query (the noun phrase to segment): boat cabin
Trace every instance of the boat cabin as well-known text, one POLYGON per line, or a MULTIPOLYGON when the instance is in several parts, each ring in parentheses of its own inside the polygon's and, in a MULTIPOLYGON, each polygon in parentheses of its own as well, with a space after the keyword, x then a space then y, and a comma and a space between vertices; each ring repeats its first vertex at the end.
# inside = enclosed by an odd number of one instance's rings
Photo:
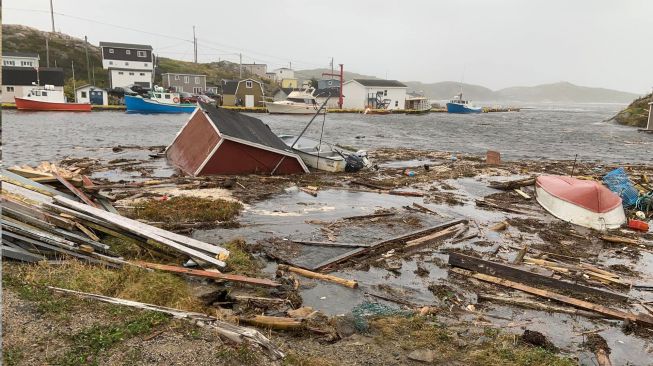
POLYGON ((166 92, 160 92, 156 91, 151 93, 150 98, 153 101, 164 104, 180 104, 180 98, 178 93, 166 92))
POLYGON ((51 102, 64 103, 66 102, 64 94, 62 90, 56 90, 53 85, 46 85, 42 88, 34 88, 29 91, 25 97, 26 98, 31 100, 40 101, 51 102))
POLYGON ((413 96, 411 97, 407 97, 405 101, 405 109, 408 110, 426 111, 431 109, 430 101, 425 97, 417 97, 413 96))
POLYGON ((290 92, 290 93, 286 99, 286 101, 305 104, 313 105, 317 104, 316 99, 313 95, 314 88, 309 88, 302 91, 294 91, 290 92))

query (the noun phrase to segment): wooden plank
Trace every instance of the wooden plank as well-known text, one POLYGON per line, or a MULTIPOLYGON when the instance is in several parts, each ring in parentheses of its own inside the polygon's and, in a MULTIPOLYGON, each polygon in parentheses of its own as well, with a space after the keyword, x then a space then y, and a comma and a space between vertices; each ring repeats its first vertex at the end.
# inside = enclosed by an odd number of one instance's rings
POLYGON ((640 242, 636 239, 612 235, 604 235, 600 237, 602 240, 607 241, 612 243, 625 244, 639 246, 640 242))
POLYGON ((653 324, 653 317, 643 314, 634 314, 632 313, 610 308, 550 291, 528 286, 522 283, 516 282, 501 278, 481 273, 474 273, 469 276, 483 281, 496 284, 528 293, 534 295, 558 301, 581 309, 588 310, 616 319, 627 320, 651 327, 653 324))
POLYGON ((360 181, 350 181, 349 184, 356 185, 364 186, 370 188, 385 191, 387 191, 394 188, 395 187, 382 186, 366 182, 360 181))
POLYGON ((245 340, 259 345, 268 350, 268 351, 273 358, 281 358, 285 356, 275 345, 264 336, 256 330, 231 324, 221 321, 214 317, 208 316, 204 314, 191 312, 128 300, 87 293, 49 286, 47 287, 51 290, 62 293, 73 294, 85 298, 120 305, 168 314, 176 318, 185 319, 216 329, 217 333, 237 343, 241 343, 245 340))
POLYGON ((532 199, 530 198, 532 197, 520 189, 514 189, 514 191, 524 198, 528 200, 532 199))
POLYGON ((346 220, 354 220, 367 219, 380 217, 393 216, 397 214, 393 212, 382 212, 382 213, 354 216, 344 217, 341 219, 346 220))
POLYGON ((629 297, 624 295, 560 280, 514 267, 495 262, 488 261, 458 253, 453 252, 449 254, 449 265, 462 268, 473 271, 501 277, 525 283, 536 286, 544 286, 587 296, 592 296, 598 298, 608 298, 620 301, 628 301, 629 297))
POLYGON ((349 243, 333 242, 311 241, 292 240, 293 243, 314 246, 340 247, 350 247, 355 248, 366 247, 370 245, 358 243, 349 243))
MULTIPOLYGON (((3 258, 8 258, 24 262, 33 263, 41 261, 48 259, 38 254, 31 253, 25 250, 21 250, 16 248, 14 248, 8 245, 3 245, 0 249, 3 258)), ((6 239, 3 238, 2 243, 6 244, 6 239)))
POLYGON ((153 263, 142 261, 133 261, 132 263, 141 267, 160 270, 170 272, 185 274, 192 276, 235 282, 268 287, 277 287, 281 285, 280 283, 267 279, 247 277, 247 276, 228 274, 224 274, 219 272, 191 269, 182 267, 153 263))
POLYGON ((279 264, 278 267, 279 270, 292 272, 308 278, 312 278, 335 283, 351 288, 357 288, 358 284, 355 280, 347 280, 339 277, 313 272, 303 269, 295 267, 279 264))
POLYGON ((257 315, 251 318, 240 317, 238 321, 251 325, 264 328, 282 330, 298 330, 304 328, 303 321, 291 318, 270 316, 261 315, 257 315))
POLYGON ((70 182, 60 175, 56 173, 52 173, 54 177, 56 177, 58 181, 62 183, 66 188, 72 192, 85 203, 93 207, 98 208, 98 205, 94 202, 83 192, 71 184, 70 182))
MULTIPOLYGON (((180 250, 187 247, 191 252, 202 255, 201 259, 210 258, 209 262, 220 266, 224 266, 224 262, 205 255, 197 250, 200 250, 226 258, 229 254, 228 250, 216 245, 207 243, 174 233, 115 214, 70 200, 63 197, 55 196, 54 201, 65 206, 88 214, 109 222, 134 233, 180 250)), ((185 253, 190 255, 189 252, 185 253)))
POLYGON ((464 223, 462 223, 455 225, 425 236, 414 239, 406 242, 404 249, 414 249, 421 246, 429 244, 435 241, 440 238, 451 234, 459 230, 464 227, 464 223))
POLYGON ((75 222, 75 226, 81 231, 85 234, 92 240, 99 242, 101 240, 100 239, 97 235, 80 223, 79 222, 75 222))
POLYGON ((357 256, 382 248, 387 245, 398 241, 407 240, 411 238, 430 233, 436 230, 443 229, 467 221, 466 219, 454 219, 423 229, 418 230, 404 234, 388 239, 386 239, 373 243, 366 247, 358 248, 322 262, 312 268, 307 268, 310 270, 316 271, 345 261, 357 256))
POLYGON ((71 221, 61 217, 45 212, 40 208, 13 199, 7 196, 0 197, 0 202, 3 208, 9 208, 22 213, 29 215, 33 217, 52 224, 67 230, 74 230, 74 223, 71 221))
POLYGON ((52 197, 59 195, 70 199, 74 199, 74 196, 61 192, 49 186, 38 183, 6 170, 2 170, 0 178, 3 182, 8 182, 39 193, 52 197))
POLYGON ((527 178, 510 181, 504 182, 490 182, 490 187, 495 189, 508 190, 519 188, 524 186, 535 185, 535 178, 531 177, 527 178))

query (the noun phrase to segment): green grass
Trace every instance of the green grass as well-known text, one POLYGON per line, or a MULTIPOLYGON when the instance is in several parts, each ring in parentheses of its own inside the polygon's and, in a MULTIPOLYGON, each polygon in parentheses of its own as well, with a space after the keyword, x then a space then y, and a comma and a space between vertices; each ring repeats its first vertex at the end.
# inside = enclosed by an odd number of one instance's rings
POLYGON ((226 261, 227 267, 230 272, 238 274, 251 275, 256 275, 259 271, 262 265, 245 250, 247 244, 246 244, 244 240, 235 240, 222 245, 229 250, 230 254, 226 261))
POLYGON ((4 347, 3 350, 3 364, 7 366, 14 366, 19 364, 24 357, 24 352, 22 349, 14 347, 4 347))
POLYGON ((134 218, 142 219, 154 222, 159 222, 175 224, 179 223, 218 222, 232 221, 239 213, 243 206, 238 202, 223 200, 184 196, 177 196, 164 201, 154 200, 143 201, 136 204, 134 210, 128 215, 134 218))
POLYGON ((217 354, 217 358, 225 362, 225 365, 236 365, 240 366, 251 365, 262 365, 261 360, 256 351, 244 345, 235 348, 225 348, 220 350, 217 354))
POLYGON ((98 362, 97 357, 110 349, 117 344, 124 341, 137 336, 149 333, 155 328, 169 321, 169 317, 165 314, 153 312, 141 312, 135 318, 118 325, 95 325, 85 329, 71 337, 72 344, 69 351, 55 361, 54 364, 61 365, 80 365, 84 364, 97 365, 98 362))

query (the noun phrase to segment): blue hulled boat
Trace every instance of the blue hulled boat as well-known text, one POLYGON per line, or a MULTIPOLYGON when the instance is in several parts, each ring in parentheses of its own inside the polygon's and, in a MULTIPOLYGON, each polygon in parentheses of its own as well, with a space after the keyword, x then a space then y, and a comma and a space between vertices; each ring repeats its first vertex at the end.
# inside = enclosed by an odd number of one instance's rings
POLYGON ((449 113, 465 114, 476 113, 481 113, 483 108, 477 107, 471 104, 471 101, 465 100, 462 97, 462 92, 456 96, 446 104, 448 114, 449 113))
POLYGON ((197 106, 194 104, 180 104, 179 93, 172 93, 155 91, 150 93, 150 98, 144 98, 140 96, 133 96, 125 95, 125 103, 127 112, 138 113, 192 113, 197 106))

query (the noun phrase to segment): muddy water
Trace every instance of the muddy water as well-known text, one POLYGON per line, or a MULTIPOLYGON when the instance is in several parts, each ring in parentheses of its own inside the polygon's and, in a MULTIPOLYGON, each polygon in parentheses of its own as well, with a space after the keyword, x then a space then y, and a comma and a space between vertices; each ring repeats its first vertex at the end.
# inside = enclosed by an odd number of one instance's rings
MULTIPOLYGON (((451 115, 443 113, 434 113, 427 115, 387 115, 327 114, 324 135, 325 140, 362 149, 372 149, 382 147, 410 147, 422 149, 483 153, 489 149, 499 150, 506 159, 528 158, 571 159, 578 153, 581 160, 598 160, 627 162, 649 160, 653 142, 652 136, 637 133, 636 129, 605 122, 623 106, 612 104, 587 104, 570 106, 540 105, 514 113, 491 113, 476 115, 451 115)), ((22 112, 6 109, 3 113, 4 160, 6 164, 35 163, 44 160, 57 160, 68 156, 116 158, 110 148, 117 145, 137 145, 141 146, 166 145, 170 143, 189 115, 143 115, 112 111, 84 113, 46 112, 22 112)), ((255 114, 277 133, 299 133, 309 119, 305 116, 255 114)), ((307 134, 318 138, 323 118, 319 117, 307 134)))

